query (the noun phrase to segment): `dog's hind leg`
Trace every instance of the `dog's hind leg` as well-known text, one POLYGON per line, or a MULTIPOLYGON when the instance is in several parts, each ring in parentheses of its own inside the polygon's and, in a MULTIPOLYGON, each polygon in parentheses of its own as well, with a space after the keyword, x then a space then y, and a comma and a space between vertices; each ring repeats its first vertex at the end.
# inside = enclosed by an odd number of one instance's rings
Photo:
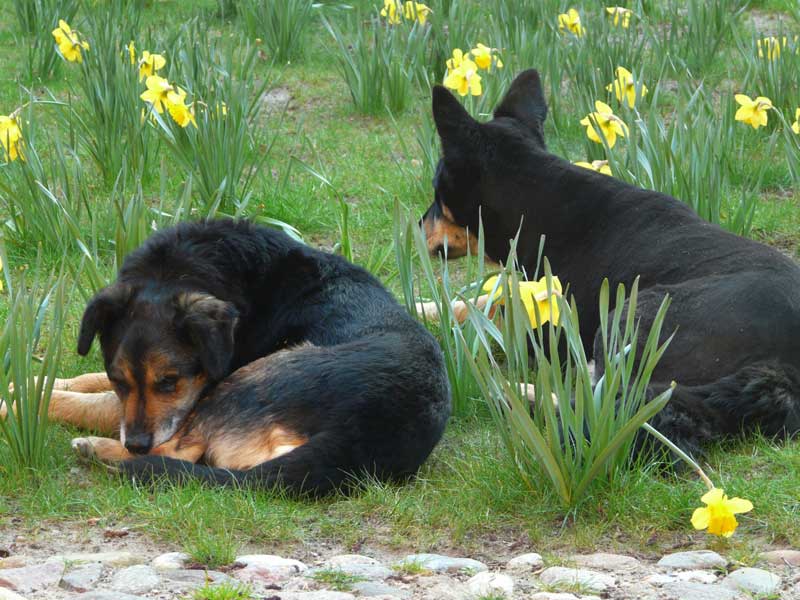
POLYGON ((85 393, 96 393, 110 391, 112 390, 112 386, 105 371, 104 372, 88 373, 67 379, 55 378, 53 389, 57 390, 78 392, 85 393))
MULTIPOLYGON (((48 417, 51 421, 68 424, 81 428, 95 431, 109 435, 116 434, 119 430, 122 413, 121 403, 113 391, 93 393, 86 393, 54 389, 51 395, 48 407, 48 417)), ((0 401, 0 419, 5 419, 8 415, 9 409, 5 402, 0 401)))
MULTIPOLYGON (((698 386, 677 386, 668 405, 650 421, 651 425, 684 450, 696 455, 702 452, 702 446, 713 439, 738 436, 750 432, 758 431, 769 437, 790 437, 800 432, 800 371, 787 365, 771 363, 762 363, 745 367, 733 374, 710 384, 698 386)), ((651 384, 650 388, 655 393, 666 389, 666 385, 651 384)))
POLYGON ((122 405, 115 393, 111 391, 92 393, 85 393, 73 391, 53 390, 48 409, 48 416, 52 421, 69 424, 77 427, 109 435, 118 433, 122 416, 122 405))

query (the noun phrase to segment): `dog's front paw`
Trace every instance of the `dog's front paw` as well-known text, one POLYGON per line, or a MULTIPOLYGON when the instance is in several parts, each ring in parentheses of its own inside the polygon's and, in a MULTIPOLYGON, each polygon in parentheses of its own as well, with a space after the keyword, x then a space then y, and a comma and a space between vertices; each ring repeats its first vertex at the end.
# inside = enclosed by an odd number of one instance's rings
POLYGON ((96 458, 96 454, 94 446, 92 443, 91 438, 81 437, 72 439, 71 446, 74 452, 78 455, 79 459, 86 461, 91 461, 96 458))

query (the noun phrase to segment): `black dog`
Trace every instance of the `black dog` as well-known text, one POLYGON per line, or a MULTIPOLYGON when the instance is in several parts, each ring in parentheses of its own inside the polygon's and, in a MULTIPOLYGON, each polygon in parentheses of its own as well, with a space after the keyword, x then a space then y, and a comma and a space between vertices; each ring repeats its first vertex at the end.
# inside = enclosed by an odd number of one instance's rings
POLYGON ((767 246, 734 235, 699 218, 688 206, 673 198, 574 165, 547 152, 542 129, 547 110, 538 72, 530 69, 518 75, 489 123, 477 123, 444 87, 433 89, 433 113, 444 151, 434 180, 435 201, 422 219, 431 253, 440 253, 447 238, 448 256, 460 256, 477 247, 474 233, 478 231, 479 214, 483 221, 486 254, 495 261, 506 260, 510 241, 521 227, 518 253, 522 266, 534 271, 541 235, 545 235, 545 253, 559 279, 569 284, 579 310, 584 347, 589 357, 602 351, 596 335, 599 324, 598 296, 603 278, 629 286, 641 275, 638 314, 646 333, 665 294, 672 298, 663 331, 677 334, 653 375, 653 390, 663 391, 672 379, 679 383, 668 406, 651 423, 683 448, 694 452, 710 439, 758 428, 767 435, 795 434, 800 428, 800 269, 793 261, 767 246))
POLYGON ((99 333, 108 379, 91 375, 58 384, 51 412, 72 423, 95 426, 110 432, 119 427, 122 439, 78 438, 73 444, 80 453, 120 463, 124 473, 146 480, 160 474, 181 478, 187 475, 218 484, 238 483, 286 487, 289 491, 322 494, 340 487, 350 475, 368 474, 384 480, 400 479, 415 473, 439 441, 450 412, 449 388, 440 349, 434 338, 403 309, 372 275, 342 258, 309 248, 274 230, 244 222, 212 221, 183 225, 158 233, 127 258, 114 284, 99 292, 85 309, 77 350, 86 355, 95 335, 99 333), (102 393, 105 386, 116 393, 102 393))

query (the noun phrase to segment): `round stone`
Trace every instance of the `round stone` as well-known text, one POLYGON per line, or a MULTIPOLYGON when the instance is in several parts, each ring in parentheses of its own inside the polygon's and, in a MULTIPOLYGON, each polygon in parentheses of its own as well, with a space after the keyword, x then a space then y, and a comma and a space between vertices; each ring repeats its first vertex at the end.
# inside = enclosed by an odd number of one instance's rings
POLYGON ((111 584, 112 589, 122 592, 132 594, 140 594, 148 592, 158 586, 161 580, 154 568, 148 565, 135 565, 123 569, 117 572, 113 577, 111 584))
POLYGON ((92 563, 83 565, 71 570, 62 576, 59 586, 67 590, 77 592, 85 592, 92 589, 102 576, 104 568, 101 563, 92 563))
POLYGON ((436 554, 415 554, 408 555, 403 559, 402 564, 409 564, 414 565, 426 570, 436 572, 456 572, 460 571, 475 572, 480 572, 488 570, 488 566, 479 561, 467 558, 460 558, 452 557, 436 554))
POLYGON ((392 570, 388 568, 379 561, 371 557, 360 555, 337 555, 325 561, 318 567, 309 572, 309 575, 321 571, 335 571, 343 573, 350 576, 362 578, 369 580, 382 580, 394 574, 392 570))
POLYGON ((307 565, 297 560, 284 558, 277 555, 255 554, 253 555, 243 555, 236 558, 234 565, 244 565, 244 568, 238 570, 233 573, 236 578, 244 582, 268 585, 276 585, 292 577, 304 572, 308 569, 307 565))
POLYGON ((671 600, 743 600, 741 594, 733 590, 717 584, 708 584, 679 581, 671 585, 665 586, 660 590, 662 594, 658 599, 671 600))
POLYGON ((800 567, 800 550, 783 549, 781 550, 775 550, 762 553, 761 558, 770 563, 776 565, 783 566, 800 567))
POLYGON ((657 564, 660 567, 674 569, 704 569, 725 568, 727 565, 727 560, 715 552, 707 550, 699 550, 674 553, 666 555, 659 560, 657 564))
POLYGON ((406 599, 412 595, 409 591, 391 586, 381 582, 369 581, 363 581, 352 584, 352 590, 360 597, 366 597, 375 600, 379 598, 406 599))
POLYGON ((355 596, 352 594, 343 592, 322 590, 323 591, 299 592, 282 592, 280 595, 280 600, 355 600, 355 596))
POLYGON ((523 571, 539 569, 544 566, 544 561, 542 556, 537 553, 526 553, 513 558, 507 562, 507 568, 517 571, 523 571))
POLYGON ((779 590, 781 583, 780 577, 763 569, 745 567, 732 572, 725 577, 723 584, 733 589, 759 595, 770 595, 774 594, 779 590))
POLYGON ((466 583, 469 592, 476 598, 501 596, 507 598, 512 598, 514 590, 514 582, 510 576, 504 574, 485 571, 477 574, 469 579, 466 583))
POLYGON ((157 570, 172 570, 183 569, 190 564, 192 560, 189 554, 181 552, 170 552, 159 555, 151 561, 151 566, 157 570))
POLYGON ((61 555, 56 557, 69 564, 74 564, 101 563, 113 567, 126 567, 143 563, 144 559, 129 552, 125 551, 109 551, 111 552, 88 553, 73 553, 61 555))
POLYGON ((58 584, 65 570, 66 565, 64 561, 58 558, 51 558, 44 562, 23 567, 0 570, 0 587, 7 588, 20 593, 26 593, 44 589, 58 584))
POLYGON ((592 569, 599 569, 613 571, 628 571, 636 569, 641 564, 639 560, 630 556, 603 552, 584 555, 574 555, 570 557, 570 561, 581 567, 592 569))
POLYGON ((539 576, 544 583, 555 586, 562 585, 562 586, 575 585, 580 586, 591 592, 602 593, 615 585, 615 580, 612 576, 599 572, 586 569, 578 569, 562 567, 550 567, 542 572, 539 576))

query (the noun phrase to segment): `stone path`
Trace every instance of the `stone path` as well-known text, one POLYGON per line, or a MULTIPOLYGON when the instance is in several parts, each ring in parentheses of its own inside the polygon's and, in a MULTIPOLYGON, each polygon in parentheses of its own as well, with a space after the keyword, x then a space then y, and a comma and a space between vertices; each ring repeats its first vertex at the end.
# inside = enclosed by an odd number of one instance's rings
POLYGON ((787 549, 762 553, 759 566, 738 568, 718 553, 706 550, 672 553, 656 561, 644 561, 631 556, 605 553, 566 556, 546 561, 537 553, 527 553, 502 562, 483 562, 471 558, 430 554, 414 554, 390 558, 381 552, 379 558, 365 554, 341 554, 322 557, 310 564, 289 557, 266 554, 239 555, 234 564, 218 571, 198 568, 187 555, 177 552, 148 555, 124 550, 43 555, 39 552, 12 555, 0 560, 0 600, 153 600, 188 599, 196 588, 225 584, 249 586, 252 598, 264 600, 354 600, 360 598, 375 600, 499 600, 503 598, 525 600, 598 600, 602 598, 628 600, 749 600, 753 598, 800 600, 800 551, 787 549))

